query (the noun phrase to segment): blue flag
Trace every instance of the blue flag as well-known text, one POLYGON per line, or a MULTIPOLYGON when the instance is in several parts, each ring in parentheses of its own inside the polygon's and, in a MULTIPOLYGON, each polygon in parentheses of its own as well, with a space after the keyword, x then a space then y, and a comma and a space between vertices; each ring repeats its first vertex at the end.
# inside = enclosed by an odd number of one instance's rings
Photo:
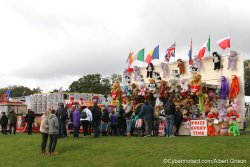
POLYGON ((11 92, 11 88, 9 87, 6 93, 7 97, 6 95, 6 100, 9 101, 10 96, 11 92))
POLYGON ((152 60, 155 59, 159 59, 159 44, 154 50, 152 56, 152 60))

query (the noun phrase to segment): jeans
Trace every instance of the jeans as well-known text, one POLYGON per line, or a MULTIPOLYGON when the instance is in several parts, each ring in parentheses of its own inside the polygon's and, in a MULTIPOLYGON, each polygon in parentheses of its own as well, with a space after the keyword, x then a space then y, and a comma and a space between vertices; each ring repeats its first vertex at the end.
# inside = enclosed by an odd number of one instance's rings
POLYGON ((99 137, 100 133, 100 121, 95 121, 97 120, 93 121, 92 122, 92 126, 94 134, 94 137, 99 137))
POLYGON ((153 128, 153 120, 145 120, 144 123, 145 121, 145 125, 146 135, 151 135, 153 128))
POLYGON ((7 125, 2 125, 4 124, 1 125, 2 129, 2 133, 3 135, 7 135, 7 125))
POLYGON ((66 121, 64 120, 60 120, 59 118, 59 136, 63 138, 66 136, 67 136, 66 127, 66 121))
POLYGON ((9 132, 11 135, 12 131, 12 126, 13 128, 13 133, 15 136, 16 132, 16 122, 9 125, 9 132))
POLYGON ((81 121, 81 124, 83 128, 83 132, 84 136, 87 136, 88 132, 88 129, 90 122, 86 120, 87 121, 81 121))
POLYGON ((173 135, 173 131, 174 119, 174 115, 172 114, 168 115, 166 117, 167 124, 166 131, 166 133, 167 136, 172 136, 173 135))
POLYGON ((131 125, 132 121, 131 119, 127 119, 126 121, 127 129, 127 134, 130 134, 131 129, 131 125))
POLYGON ((42 133, 44 132, 41 133, 42 137, 42 141, 41 146, 42 153, 45 153, 46 151, 46 146, 48 137, 48 133, 42 133))
POLYGON ((57 141, 57 139, 58 135, 56 134, 52 134, 54 135, 49 135, 50 140, 49 147, 49 152, 50 154, 54 152, 56 147, 57 141))
POLYGON ((79 132, 80 126, 74 126, 74 137, 78 138, 79 134, 79 132))
POLYGON ((28 130, 28 134, 32 134, 32 123, 27 123, 28 130))

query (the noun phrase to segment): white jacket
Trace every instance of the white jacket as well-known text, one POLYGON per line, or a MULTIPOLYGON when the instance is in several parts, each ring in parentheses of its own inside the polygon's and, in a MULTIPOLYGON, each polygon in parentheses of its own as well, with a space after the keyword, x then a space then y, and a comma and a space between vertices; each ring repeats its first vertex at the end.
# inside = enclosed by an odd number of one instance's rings
POLYGON ((91 111, 87 108, 86 108, 81 112, 86 112, 87 116, 87 118, 83 119, 84 118, 80 118, 80 121, 86 121, 86 120, 91 122, 93 120, 91 111))
POLYGON ((49 128, 48 121, 48 117, 44 115, 43 114, 41 123, 40 128, 40 132, 44 133, 48 133, 49 128))

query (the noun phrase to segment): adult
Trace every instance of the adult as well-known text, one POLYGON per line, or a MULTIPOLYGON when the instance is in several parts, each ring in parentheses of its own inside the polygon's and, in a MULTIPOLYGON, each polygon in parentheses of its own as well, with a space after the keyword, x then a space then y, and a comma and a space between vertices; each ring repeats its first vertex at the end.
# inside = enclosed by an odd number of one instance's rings
POLYGON ((9 127, 9 134, 12 134, 12 127, 13 129, 13 133, 15 136, 16 132, 16 127, 17 117, 16 113, 15 113, 13 108, 11 108, 11 110, 8 115, 9 127))
POLYGON ((140 118, 143 118, 145 125, 146 134, 145 137, 147 136, 151 136, 153 128, 154 111, 154 110, 151 104, 149 104, 149 103, 146 99, 143 105, 142 105, 140 114, 139 115, 140 118))
POLYGON ((42 136, 42 140, 41 147, 42 155, 46 155, 46 147, 48 138, 49 126, 48 119, 49 115, 49 111, 46 111, 42 117, 42 119, 40 127, 40 131, 42 136))
POLYGON ((51 113, 48 119, 49 130, 48 132, 50 141, 49 146, 49 156, 58 154, 58 152, 55 152, 55 150, 57 143, 57 139, 59 132, 59 121, 56 115, 55 116, 56 111, 55 110, 51 110, 51 113))
POLYGON ((98 101, 96 100, 94 100, 94 104, 92 108, 91 106, 91 109, 90 109, 92 113, 93 119, 92 123, 92 127, 94 132, 94 136, 95 138, 99 137, 100 133, 100 129, 101 117, 102 114, 101 109, 98 105, 98 101))
POLYGON ((102 114, 102 119, 101 117, 102 125, 101 123, 102 134, 103 136, 107 136, 108 128, 108 124, 110 120, 109 115, 108 106, 104 106, 104 108, 102 114))
POLYGON ((175 95, 171 94, 168 100, 164 105, 164 109, 166 116, 167 127, 166 128, 166 137, 174 137, 173 132, 174 119, 174 115, 176 112, 176 110, 175 105, 173 101, 174 96, 175 95))
POLYGON ((81 119, 80 117, 81 124, 83 128, 83 134, 84 138, 87 138, 88 130, 88 128, 93 118, 92 119, 92 114, 90 110, 85 106, 83 106, 83 109, 81 113, 81 119))
POLYGON ((132 103, 128 103, 125 109, 125 113, 126 125, 127 129, 126 127, 126 135, 129 136, 131 135, 131 127, 133 115, 133 108, 131 104, 132 103))
POLYGON ((3 135, 7 135, 7 129, 8 119, 5 112, 2 112, 2 116, 1 117, 0 122, 2 129, 2 133, 3 135))
POLYGON ((176 106, 176 111, 174 117, 175 126, 176 126, 175 136, 179 136, 179 131, 181 124, 183 120, 183 116, 181 110, 182 107, 183 109, 183 106, 178 106, 180 105, 176 106))
POLYGON ((79 107, 77 104, 73 113, 73 121, 74 135, 73 134, 74 138, 78 138, 79 134, 80 124, 80 112, 79 107))
POLYGON ((121 135, 125 135, 126 131, 126 121, 124 115, 125 115, 125 111, 123 107, 124 106, 120 106, 120 109, 117 116, 117 126, 118 134, 121 135))
POLYGON ((33 112, 29 109, 28 108, 28 113, 26 115, 25 120, 27 123, 27 129, 28 127, 27 133, 28 135, 32 135, 32 126, 34 122, 35 116, 33 112))
POLYGON ((56 114, 58 118, 59 122, 59 137, 64 138, 67 136, 66 127, 66 122, 68 118, 68 113, 66 109, 65 110, 64 105, 63 103, 59 103, 58 108, 56 114))

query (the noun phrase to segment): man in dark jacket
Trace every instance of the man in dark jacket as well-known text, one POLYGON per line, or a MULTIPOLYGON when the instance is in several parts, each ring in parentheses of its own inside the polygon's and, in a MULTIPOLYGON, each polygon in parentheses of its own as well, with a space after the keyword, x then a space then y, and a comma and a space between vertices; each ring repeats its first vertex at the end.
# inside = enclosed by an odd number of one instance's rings
POLYGON ((108 124, 110 120, 109 117, 108 107, 106 106, 105 105, 102 113, 102 129, 101 127, 102 131, 102 135, 104 136, 107 136, 108 128, 108 124))
POLYGON ((32 125, 34 122, 35 116, 33 112, 29 109, 28 108, 28 113, 26 115, 25 120, 27 123, 28 132, 27 133, 28 135, 32 135, 32 125))
POLYGON ((126 120, 124 116, 125 116, 125 111, 123 107, 124 106, 121 106, 117 117, 117 126, 118 134, 121 135, 125 135, 126 133, 126 120))
POLYGON ((7 129, 8 119, 5 113, 6 112, 2 112, 2 116, 1 117, 0 122, 2 129, 2 133, 3 135, 7 135, 7 129))
POLYGON ((9 132, 11 135, 12 131, 12 127, 13 129, 13 133, 15 136, 16 132, 16 127, 17 117, 16 113, 15 113, 13 108, 12 108, 8 115, 9 125, 9 132))
POLYGON ((154 111, 153 107, 149 103, 146 99, 143 105, 142 105, 140 114, 139 115, 140 118, 144 118, 143 119, 145 123, 146 136, 144 137, 149 136, 151 136, 153 128, 154 111))
POLYGON ((167 125, 166 132, 166 136, 169 137, 174 137, 173 132, 174 119, 174 115, 176 112, 176 108, 174 103, 173 100, 174 95, 173 94, 171 95, 170 96, 168 100, 164 105, 164 109, 166 116, 167 125))
POLYGON ((68 113, 66 109, 65 110, 64 105, 63 103, 59 103, 59 108, 57 109, 56 116, 58 117, 59 123, 59 137, 64 138, 67 136, 66 127, 66 121, 68 118, 68 113))
POLYGON ((98 104, 97 100, 94 100, 94 106, 90 109, 92 113, 93 120, 92 123, 92 127, 94 132, 94 136, 95 138, 99 137, 100 133, 100 126, 102 113, 100 107, 96 104, 98 104))

